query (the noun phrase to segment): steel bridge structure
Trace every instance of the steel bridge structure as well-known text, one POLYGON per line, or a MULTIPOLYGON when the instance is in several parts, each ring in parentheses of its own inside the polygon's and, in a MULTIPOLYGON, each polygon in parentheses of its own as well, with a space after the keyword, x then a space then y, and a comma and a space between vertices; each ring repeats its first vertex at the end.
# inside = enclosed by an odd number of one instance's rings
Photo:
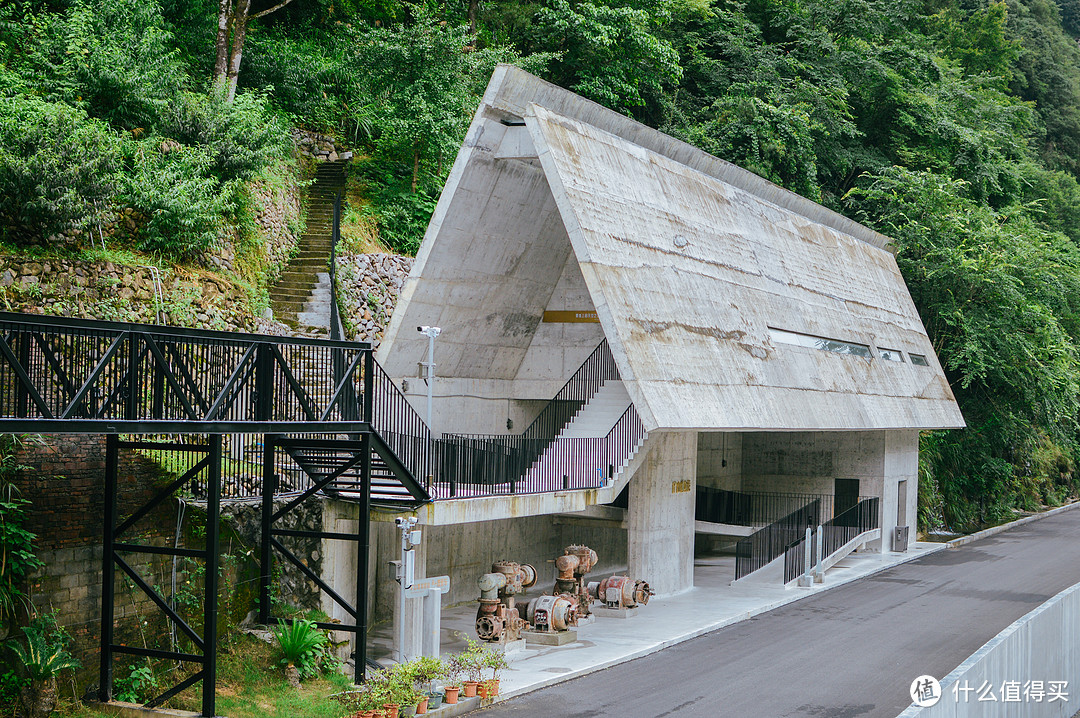
POLYGON ((199 669, 145 704, 153 708, 194 684, 202 683, 202 715, 214 716, 217 661, 219 526, 223 479, 223 435, 262 434, 260 616, 263 623, 271 623, 271 567, 277 555, 294 565, 339 605, 352 621, 320 626, 355 633, 355 679, 362 682, 366 661, 368 562, 358 561, 354 595, 346 597, 331 587, 280 541, 285 536, 358 542, 360 557, 368 554, 371 502, 412 508, 429 500, 431 449, 427 427, 376 363, 369 343, 293 338, 0 313, 0 433, 106 434, 99 699, 112 699, 114 656, 124 654, 191 663, 199 669), (194 649, 184 652, 116 643, 114 633, 115 581, 118 569, 163 612, 194 649), (206 505, 205 546, 201 549, 152 545, 131 536, 132 527, 182 488, 198 484, 206 505), (166 598, 132 566, 131 554, 161 554, 201 560, 205 567, 201 632, 184 620, 166 598), (118 515, 118 473, 121 451, 164 452, 185 457, 188 468, 127 516, 118 515), (340 494, 360 503, 358 531, 354 534, 278 528, 279 522, 298 506, 319 494, 340 494), (281 470, 287 464, 303 473, 306 487, 275 509, 281 470))

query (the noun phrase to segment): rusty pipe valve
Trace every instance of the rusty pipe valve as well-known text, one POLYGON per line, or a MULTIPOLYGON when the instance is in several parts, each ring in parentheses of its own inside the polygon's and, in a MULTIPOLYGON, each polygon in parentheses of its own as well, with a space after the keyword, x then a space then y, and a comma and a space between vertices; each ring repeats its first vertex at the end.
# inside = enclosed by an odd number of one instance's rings
POLYGON ((526 624, 516 606, 515 596, 536 583, 536 569, 530 565, 506 561, 497 561, 492 564, 491 571, 479 577, 478 584, 481 593, 478 606, 475 625, 478 637, 484 641, 516 640, 526 624))

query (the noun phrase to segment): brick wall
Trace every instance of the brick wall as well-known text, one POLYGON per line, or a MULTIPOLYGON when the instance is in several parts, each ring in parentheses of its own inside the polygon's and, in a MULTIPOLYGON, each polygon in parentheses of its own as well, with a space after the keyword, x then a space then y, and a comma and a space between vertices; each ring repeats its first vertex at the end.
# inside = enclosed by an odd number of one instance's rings
MULTIPOLYGON (((93 667, 99 638, 104 497, 105 436, 52 436, 24 442, 15 455, 21 467, 14 482, 24 497, 32 502, 25 527, 36 534, 35 553, 44 565, 33 575, 26 592, 39 610, 59 610, 60 621, 76 639, 76 652, 86 667, 93 667)), ((120 639, 142 641, 144 634, 159 634, 165 629, 155 605, 140 592, 130 592, 128 580, 117 571, 116 590, 116 625, 120 639)), ((133 452, 121 451, 118 479, 118 505, 121 516, 152 498, 162 477, 159 467, 133 452)), ((175 532, 176 501, 167 501, 132 532, 159 545, 171 540, 175 532)), ((172 570, 167 556, 128 555, 129 563, 152 584, 159 584, 172 570)))

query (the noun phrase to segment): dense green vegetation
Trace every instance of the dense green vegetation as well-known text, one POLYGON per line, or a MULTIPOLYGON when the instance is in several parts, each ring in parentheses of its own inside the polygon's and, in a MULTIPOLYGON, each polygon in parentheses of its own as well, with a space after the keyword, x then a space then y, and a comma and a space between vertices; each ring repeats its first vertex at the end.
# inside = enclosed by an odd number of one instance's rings
POLYGON ((181 260, 212 250, 224 230, 246 216, 244 183, 284 165, 290 125, 332 133, 362 155, 352 169, 368 201, 363 208, 385 242, 402 251, 414 251, 493 64, 508 60, 894 236, 902 268, 970 427, 924 438, 922 522, 966 528, 1019 509, 1058 501, 1076 488, 1080 274, 1080 48, 1080 0, 665 0, 462 0, 455 2, 380 0, 297 0, 259 18, 277 2, 257 1, 239 26, 247 31, 225 59, 213 0, 16 0, 0 7, 0 239, 16 244, 41 243, 64 229, 84 227, 109 207, 131 207, 144 219, 131 248, 181 260), (240 64, 223 79, 226 58, 240 64))

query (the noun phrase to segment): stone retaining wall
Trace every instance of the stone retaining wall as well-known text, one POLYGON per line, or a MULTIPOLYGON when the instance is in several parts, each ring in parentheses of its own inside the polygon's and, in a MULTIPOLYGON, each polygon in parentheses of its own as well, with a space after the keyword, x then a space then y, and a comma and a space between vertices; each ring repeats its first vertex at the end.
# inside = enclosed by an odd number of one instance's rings
POLYGON ((370 341, 376 349, 388 324, 402 287, 415 261, 412 257, 393 254, 375 253, 344 255, 338 258, 339 276, 339 292, 343 301, 345 314, 354 334, 353 339, 359 341, 370 341))
MULTIPOLYGON (((156 316, 158 306, 153 272, 148 267, 110 262, 98 263, 68 259, 35 259, 0 256, 0 305, 6 311, 129 322, 160 323, 156 316)), ((249 294, 245 288, 218 275, 173 269, 161 270, 161 289, 165 322, 170 325, 225 330, 249 331, 255 326, 249 294)))

